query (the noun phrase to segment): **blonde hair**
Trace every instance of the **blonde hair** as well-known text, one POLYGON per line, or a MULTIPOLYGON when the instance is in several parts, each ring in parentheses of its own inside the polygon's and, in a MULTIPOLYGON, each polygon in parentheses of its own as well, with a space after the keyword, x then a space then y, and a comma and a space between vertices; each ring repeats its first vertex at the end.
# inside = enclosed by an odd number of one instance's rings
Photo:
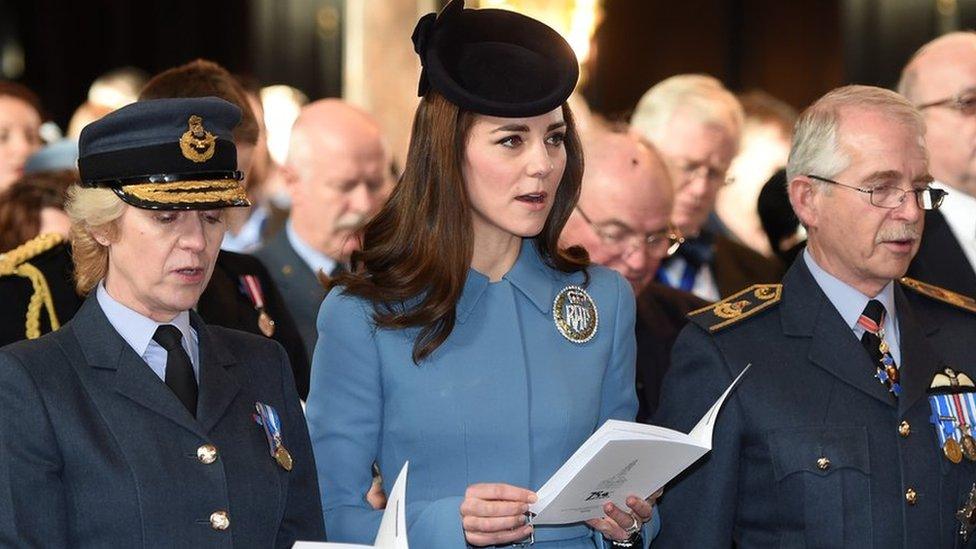
POLYGON ((842 149, 838 137, 840 123, 844 109, 855 108, 879 112, 914 130, 919 138, 920 144, 924 147, 925 124, 920 113, 906 98, 892 91, 872 86, 850 85, 832 90, 814 103, 801 114, 794 129, 791 149, 787 165, 787 183, 799 175, 813 174, 831 179, 849 166, 851 159, 849 154, 842 149))
POLYGON ((126 205, 112 190, 101 188, 85 188, 74 184, 68 191, 68 199, 65 209, 72 223, 70 238, 72 249, 72 257, 75 270, 74 277, 77 291, 83 295, 89 293, 106 275, 108 268, 108 246, 99 243, 95 238, 93 232, 99 232, 114 237, 115 222, 124 212, 126 205))
POLYGON ((667 78, 649 89, 640 99, 630 120, 631 126, 653 142, 668 138, 664 133, 673 116, 680 108, 703 124, 721 127, 731 136, 737 149, 740 140, 744 116, 742 106, 736 97, 724 87, 718 79, 704 74, 682 74, 667 78))

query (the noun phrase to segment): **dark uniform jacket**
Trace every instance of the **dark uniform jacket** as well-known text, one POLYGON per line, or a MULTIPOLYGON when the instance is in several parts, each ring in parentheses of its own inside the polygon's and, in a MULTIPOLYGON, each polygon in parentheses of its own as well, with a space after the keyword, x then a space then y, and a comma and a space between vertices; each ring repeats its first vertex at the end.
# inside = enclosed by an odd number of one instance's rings
POLYGON ((241 275, 250 274, 257 277, 263 291, 266 311, 275 324, 272 338, 282 344, 288 354, 299 395, 304 401, 308 394, 310 369, 310 355, 306 353, 302 338, 282 295, 262 262, 253 256, 220 250, 212 276, 197 305, 197 311, 207 323, 263 335, 259 328, 258 320, 259 314, 242 286, 241 275))
POLYGON ((322 539, 324 530, 313 456, 287 357, 282 347, 262 337, 204 324, 198 315, 191 313, 191 322, 198 334, 200 358, 198 418, 192 417, 178 399, 114 329, 92 295, 69 324, 39 339, 16 343, 0 350, 0 509, 0 547, 290 547, 296 539, 322 539), (271 456, 264 431, 253 419, 256 401, 273 406, 280 414, 283 442, 294 458, 294 469, 286 472, 271 456), (230 527, 220 531, 212 526, 213 512, 226 511, 230 527), (197 452, 207 443, 216 447, 217 459, 208 464, 197 452))
POLYGON ((654 423, 688 432, 746 364, 753 364, 720 412, 713 436, 713 450, 668 488, 660 505, 663 529, 654 546, 669 547, 794 547, 950 548, 963 546, 955 512, 963 506, 976 478, 976 464, 965 460, 956 465, 947 460, 939 445, 926 392, 934 375, 947 366, 974 376, 976 318, 972 313, 897 286, 894 292, 900 332, 902 396, 896 401, 877 380, 868 354, 814 280, 801 257, 779 285, 754 288, 716 305, 715 311, 696 315, 678 338, 654 423))
POLYGON ((255 254, 265 265, 276 283, 297 326, 305 345, 307 356, 312 357, 318 336, 316 321, 321 304, 325 297, 325 290, 318 277, 292 247, 289 241, 285 230, 281 230, 277 235, 255 254))
POLYGON ((908 275, 921 281, 936 285, 967 296, 976 297, 976 273, 948 224, 943 214, 937 210, 925 211, 925 227, 918 252, 909 268, 908 275))
POLYGON ((692 294, 657 283, 651 282, 637 297, 636 335, 637 341, 637 390, 639 402, 638 421, 645 422, 652 416, 658 405, 661 385, 664 375, 669 367, 672 347, 680 332, 687 322, 687 313, 705 306, 709 303, 692 294))
MULTIPOLYGON (((83 298, 76 293, 72 279, 73 267, 69 247, 56 238, 48 242, 54 246, 42 245, 37 254, 31 253, 16 265, 9 263, 9 271, 0 266, 0 347, 13 342, 27 339, 30 331, 33 337, 37 337, 70 320, 81 306, 83 298), (25 264, 28 269, 36 268, 42 276, 45 289, 37 294, 40 306, 31 313, 29 306, 35 293, 35 285, 22 268, 25 264), (50 296, 54 312, 53 318, 44 303, 46 294, 50 296), (34 330, 28 330, 28 325, 35 324, 34 330)), ((35 242, 55 235, 43 235, 30 241, 35 242)))

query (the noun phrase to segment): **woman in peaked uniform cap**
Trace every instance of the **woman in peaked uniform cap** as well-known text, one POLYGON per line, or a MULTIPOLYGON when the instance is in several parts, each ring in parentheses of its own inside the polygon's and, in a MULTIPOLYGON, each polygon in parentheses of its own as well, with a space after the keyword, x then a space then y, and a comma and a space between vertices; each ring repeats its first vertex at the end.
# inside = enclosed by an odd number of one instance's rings
POLYGON ((362 252, 355 256, 356 271, 337 278, 320 311, 307 412, 330 540, 371 543, 382 515, 365 502, 374 461, 389 479, 410 460, 407 514, 410 544, 431 549, 502 545, 534 538, 535 546, 547 548, 595 548, 617 542, 634 545, 642 529, 648 542, 656 528, 650 503, 639 497, 628 497, 628 509, 606 506, 607 517, 559 527, 531 526, 524 516, 538 489, 607 418, 633 420, 637 407, 634 385, 634 301, 625 281, 610 270, 590 265, 583 249, 558 249, 558 235, 577 201, 582 171, 580 145, 566 101, 577 81, 578 65, 569 45, 547 25, 506 10, 463 10, 463 2, 454 1, 436 18, 432 13, 419 21, 412 40, 424 66, 406 169, 389 202, 365 229, 362 252))
POLYGON ((72 221, 72 249, 77 287, 91 294, 76 315, 59 330, 37 339, 9 345, 0 352, 0 546, 61 547, 290 547, 296 539, 320 539, 324 536, 313 458, 288 358, 280 345, 262 337, 207 325, 191 310, 208 282, 224 231, 223 208, 247 205, 230 133, 241 117, 238 108, 218 98, 144 100, 118 110, 85 128, 80 137, 80 186, 72 187, 67 209, 72 221))

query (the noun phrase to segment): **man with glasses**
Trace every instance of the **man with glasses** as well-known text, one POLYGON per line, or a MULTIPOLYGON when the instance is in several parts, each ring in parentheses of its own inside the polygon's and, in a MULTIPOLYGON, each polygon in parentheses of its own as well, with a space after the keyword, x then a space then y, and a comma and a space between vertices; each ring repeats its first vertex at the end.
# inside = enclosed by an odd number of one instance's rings
POLYGON ((928 144, 931 163, 930 170, 937 182, 933 186, 950 191, 941 208, 926 213, 926 230, 918 253, 909 270, 910 276, 971 296, 976 296, 976 32, 958 32, 945 35, 923 46, 906 65, 897 89, 921 111, 927 126, 926 140, 928 144))
POLYGON ((627 279, 637 296, 637 353, 636 384, 639 401, 638 421, 646 421, 657 407, 661 382, 670 362, 670 352, 677 335, 687 322, 686 314, 708 304, 694 295, 652 281, 660 262, 677 250, 683 239, 670 220, 673 192, 667 168, 649 143, 629 134, 593 130, 591 135, 584 136, 584 152, 587 162, 579 200, 561 235, 562 245, 584 245, 594 262, 614 269, 627 279))
POLYGON ((902 276, 918 248, 927 210, 938 208, 945 193, 931 188, 922 117, 910 103, 894 92, 867 86, 847 86, 828 93, 805 111, 797 123, 787 169, 789 200, 808 233, 808 244, 779 284, 756 285, 693 315, 677 341, 654 423, 689 431, 736 376, 752 365, 717 416, 711 452, 668 489, 660 507, 665 527, 655 542, 665 547, 912 547, 943 548, 976 546, 976 420, 976 367, 976 300, 902 276))
POLYGON ((777 282, 782 272, 780 265, 724 235, 711 232, 705 226, 714 208, 717 191, 725 184, 730 163, 738 151, 744 112, 737 99, 717 80, 709 76, 685 74, 671 77, 659 83, 646 92, 639 102, 631 119, 632 126, 658 149, 669 168, 675 192, 672 221, 688 240, 673 257, 664 261, 657 275, 658 280, 669 286, 693 293, 707 300, 716 300, 755 282, 777 282))

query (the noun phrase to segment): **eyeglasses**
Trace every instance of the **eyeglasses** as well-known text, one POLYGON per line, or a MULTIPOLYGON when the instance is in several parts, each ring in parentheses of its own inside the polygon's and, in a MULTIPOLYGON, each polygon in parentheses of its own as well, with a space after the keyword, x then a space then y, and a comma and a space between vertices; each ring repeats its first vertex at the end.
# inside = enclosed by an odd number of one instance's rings
POLYGON ((868 189, 847 185, 830 179, 808 174, 808 178, 836 185, 869 194, 871 204, 878 207, 892 209, 897 208, 903 204, 908 194, 911 193, 915 195, 916 203, 921 210, 933 210, 939 208, 948 193, 944 190, 928 187, 921 189, 904 190, 894 186, 884 185, 868 189))
POLYGON ((617 251, 624 260, 641 247, 657 256, 668 257, 675 253, 680 246, 685 240, 678 229, 669 223, 666 229, 644 234, 638 232, 626 225, 616 221, 600 224, 594 223, 577 205, 576 210, 587 224, 600 236, 605 245, 617 251))
POLYGON ((976 91, 965 91, 952 97, 916 106, 918 110, 922 110, 933 107, 946 107, 957 111, 964 115, 969 116, 976 115, 976 91))
POLYGON ((728 185, 734 182, 734 178, 727 177, 727 170, 722 170, 714 167, 705 162, 690 161, 678 159, 674 161, 674 167, 681 175, 685 184, 696 177, 704 177, 709 186, 716 187, 720 187, 728 185))

